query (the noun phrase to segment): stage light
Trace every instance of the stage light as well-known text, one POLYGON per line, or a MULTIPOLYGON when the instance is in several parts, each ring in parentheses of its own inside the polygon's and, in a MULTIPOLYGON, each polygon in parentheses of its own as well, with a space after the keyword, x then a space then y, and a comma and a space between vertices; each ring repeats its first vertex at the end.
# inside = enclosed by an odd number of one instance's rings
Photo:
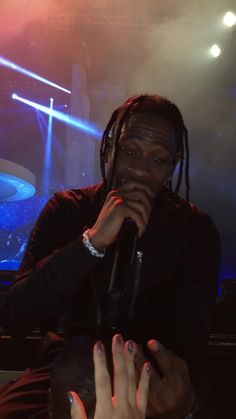
POLYGON ((0 57, 0 65, 4 66, 10 69, 18 72, 25 75, 37 80, 41 82, 49 85, 55 88, 70 94, 72 92, 71 91, 42 77, 8 60, 1 56, 0 57))
POLYGON ((47 195, 49 185, 51 168, 52 160, 51 156, 52 152, 52 121, 53 117, 52 114, 54 99, 50 97, 50 111, 48 121, 47 135, 46 142, 44 162, 43 170, 42 187, 42 192, 47 195))
POLYGON ((48 115, 52 115, 52 117, 56 119, 77 129, 87 133, 95 138, 101 139, 102 133, 94 124, 84 121, 76 117, 66 114, 63 113, 54 109, 50 109, 50 107, 47 107, 43 105, 33 102, 27 99, 20 97, 15 92, 12 96, 12 98, 28 105, 34 108, 39 110, 44 113, 48 115))
POLYGON ((211 47, 210 52, 210 54, 215 58, 219 57, 220 53, 221 55, 221 50, 219 46, 216 44, 215 44, 211 47))
POLYGON ((46 143, 47 132, 48 126, 48 120, 46 123, 45 115, 40 112, 39 110, 35 109, 37 119, 39 128, 40 129, 41 137, 44 143, 45 145, 46 143))
POLYGON ((224 15, 223 21, 226 26, 231 27, 236 24, 236 15, 230 11, 228 12, 224 15))

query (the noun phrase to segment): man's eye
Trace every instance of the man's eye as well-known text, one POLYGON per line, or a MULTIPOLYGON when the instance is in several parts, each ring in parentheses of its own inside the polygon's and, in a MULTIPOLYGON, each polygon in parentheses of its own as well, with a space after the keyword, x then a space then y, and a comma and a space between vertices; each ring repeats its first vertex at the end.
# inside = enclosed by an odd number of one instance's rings
POLYGON ((153 159, 155 163, 160 164, 165 164, 169 161, 166 159, 158 156, 154 156, 153 159))
POLYGON ((129 148, 123 147, 122 146, 121 151, 123 151, 126 155, 130 156, 134 156, 135 155, 135 151, 129 148))
POLYGON ((126 154, 128 154, 130 156, 135 154, 135 151, 130 149, 126 149, 126 154))

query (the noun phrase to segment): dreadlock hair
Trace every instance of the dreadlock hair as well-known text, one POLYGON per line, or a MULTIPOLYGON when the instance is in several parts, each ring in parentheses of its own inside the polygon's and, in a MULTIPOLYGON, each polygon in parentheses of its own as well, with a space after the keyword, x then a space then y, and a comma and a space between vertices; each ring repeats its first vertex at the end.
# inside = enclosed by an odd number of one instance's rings
MULTIPOLYGON (((103 134, 100 151, 100 159, 101 169, 105 190, 109 189, 112 184, 114 176, 118 152, 119 142, 122 128, 125 122, 127 122, 131 115, 135 114, 138 111, 149 111, 168 120, 174 129, 177 145, 177 154, 180 158, 177 178, 177 182, 175 188, 175 192, 178 193, 180 188, 184 172, 185 176, 186 194, 186 199, 189 200, 190 183, 189 180, 189 157, 188 132, 186 128, 180 111, 176 105, 167 98, 156 95, 141 94, 143 95, 132 96, 118 108, 112 114, 103 134), (111 141, 114 146, 114 157, 109 186, 106 178, 105 167, 106 158, 108 149, 111 147, 111 141)), ((172 182, 170 181, 167 188, 172 191, 172 182)))

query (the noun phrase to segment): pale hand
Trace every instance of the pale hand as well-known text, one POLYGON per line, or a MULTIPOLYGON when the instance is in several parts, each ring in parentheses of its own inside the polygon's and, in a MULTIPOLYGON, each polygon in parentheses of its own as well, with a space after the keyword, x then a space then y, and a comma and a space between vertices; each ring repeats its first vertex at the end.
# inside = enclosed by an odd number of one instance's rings
MULTIPOLYGON (((114 373, 114 396, 112 393, 110 378, 107 367, 104 347, 100 341, 95 344, 93 354, 95 370, 96 408, 94 419, 145 419, 148 394, 150 371, 150 364, 146 363, 143 365, 138 386, 136 384, 134 362, 135 344, 131 341, 124 343, 120 335, 113 336, 112 346, 114 373)), ((83 404, 78 395, 73 392, 69 392, 73 398, 73 402, 71 406, 71 419, 87 419, 83 404)))

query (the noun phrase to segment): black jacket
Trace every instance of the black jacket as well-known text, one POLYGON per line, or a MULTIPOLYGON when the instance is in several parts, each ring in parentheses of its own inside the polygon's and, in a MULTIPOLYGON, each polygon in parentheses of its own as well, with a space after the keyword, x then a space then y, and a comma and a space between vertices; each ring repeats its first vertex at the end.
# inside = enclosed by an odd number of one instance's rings
MULTIPOLYGON (((210 316, 215 302, 220 255, 220 242, 218 233, 210 217, 193 205, 169 191, 163 190, 159 195, 153 208, 148 226, 139 244, 143 257, 140 280, 137 289, 133 313, 121 327, 123 335, 143 342, 150 338, 156 338, 188 362, 194 387, 200 396, 204 391, 206 379, 207 345, 210 316)), ((66 336, 84 333, 98 333, 102 336, 110 333, 107 313, 108 307, 107 292, 113 260, 114 248, 108 249, 104 258, 97 258, 91 255, 82 243, 82 232, 93 225, 99 213, 102 203, 102 185, 98 185, 80 190, 73 190, 56 193, 49 201, 43 210, 31 234, 25 254, 15 282, 2 302, 0 313, 0 321, 6 332, 16 336, 25 335, 33 328, 51 316, 60 316, 66 336)), ((128 308, 124 306, 124 314, 128 314, 128 308)))

